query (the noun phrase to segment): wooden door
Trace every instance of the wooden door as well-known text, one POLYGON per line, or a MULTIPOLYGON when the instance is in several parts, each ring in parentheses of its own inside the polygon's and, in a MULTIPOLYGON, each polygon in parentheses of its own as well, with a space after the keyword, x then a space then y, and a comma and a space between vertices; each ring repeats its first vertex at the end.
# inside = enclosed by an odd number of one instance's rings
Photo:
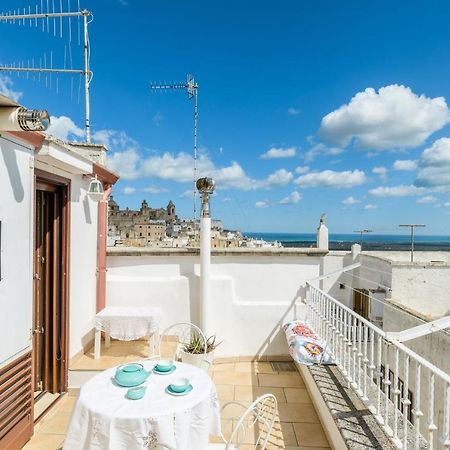
POLYGON ((358 314, 364 318, 368 320, 370 311, 370 301, 369 292, 366 290, 354 290, 354 311, 358 314))
POLYGON ((66 313, 67 309, 66 281, 66 259, 67 253, 65 247, 67 241, 66 230, 66 218, 63 210, 68 205, 64 186, 42 182, 38 182, 36 186, 35 244, 34 265, 35 271, 35 285, 33 325, 33 345, 34 387, 35 395, 45 392, 57 393, 65 390, 67 373, 66 361, 67 341, 66 313))

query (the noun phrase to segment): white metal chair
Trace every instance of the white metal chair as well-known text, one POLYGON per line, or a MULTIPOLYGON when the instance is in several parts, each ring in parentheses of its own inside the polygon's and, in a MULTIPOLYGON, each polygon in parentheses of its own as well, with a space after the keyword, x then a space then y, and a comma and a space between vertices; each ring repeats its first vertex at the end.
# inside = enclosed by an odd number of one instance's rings
POLYGON ((206 370, 208 370, 211 363, 207 359, 207 350, 208 342, 202 330, 194 324, 186 322, 181 322, 169 326, 160 334, 156 349, 156 355, 151 359, 158 359, 170 357, 177 361, 181 360, 183 350, 186 346, 191 344, 193 340, 197 340, 198 352, 193 355, 199 362, 200 367, 206 370), (163 344, 170 349, 163 354, 163 344), (172 342, 174 343, 172 351, 170 348, 172 342))
POLYGON ((226 421, 232 423, 236 421, 236 425, 233 426, 231 434, 228 440, 222 435, 222 439, 224 440, 224 444, 209 444, 208 448, 212 450, 214 449, 233 450, 238 449, 242 444, 252 445, 254 449, 265 450, 269 440, 274 424, 277 412, 277 402, 276 397, 272 394, 268 393, 261 396, 257 399, 248 407, 236 401, 227 402, 222 408, 222 413, 231 405, 237 405, 243 408, 243 414, 239 417, 235 417, 227 418, 226 421))

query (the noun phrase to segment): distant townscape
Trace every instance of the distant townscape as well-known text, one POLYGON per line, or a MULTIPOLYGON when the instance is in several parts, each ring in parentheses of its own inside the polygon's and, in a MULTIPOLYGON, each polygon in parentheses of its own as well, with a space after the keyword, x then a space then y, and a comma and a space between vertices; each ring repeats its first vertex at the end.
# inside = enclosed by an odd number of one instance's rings
MULTIPOLYGON (((192 219, 182 219, 177 216, 175 204, 170 200, 165 208, 151 208, 147 201, 143 200, 139 210, 121 209, 112 195, 109 200, 108 231, 108 246, 143 247, 169 247, 173 248, 194 247, 199 247, 199 222, 192 219)), ((240 231, 224 229, 222 220, 211 220, 211 248, 268 247, 281 246, 275 242, 267 242, 262 239, 248 238, 244 237, 240 231)))

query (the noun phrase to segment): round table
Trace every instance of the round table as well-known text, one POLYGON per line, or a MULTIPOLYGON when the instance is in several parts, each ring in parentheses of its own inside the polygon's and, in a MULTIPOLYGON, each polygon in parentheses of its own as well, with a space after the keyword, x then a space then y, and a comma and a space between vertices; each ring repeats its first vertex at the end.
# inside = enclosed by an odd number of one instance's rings
MULTIPOLYGON (((220 435, 220 417, 218 400, 214 383, 206 372, 192 365, 176 362, 176 371, 166 375, 152 373, 144 384, 147 388, 145 395, 141 400, 130 400, 124 397, 128 389, 118 386, 114 381, 115 367, 98 374, 82 386, 71 418, 64 445, 64 450, 92 450, 101 449, 120 450, 149 449, 156 448, 159 442, 180 450, 202 450, 208 447, 209 434, 220 435), (179 377, 187 377, 194 389, 185 396, 174 396, 167 393, 166 388, 172 380, 179 377)), ((152 370, 156 362, 147 360, 139 362, 148 370, 152 370)))

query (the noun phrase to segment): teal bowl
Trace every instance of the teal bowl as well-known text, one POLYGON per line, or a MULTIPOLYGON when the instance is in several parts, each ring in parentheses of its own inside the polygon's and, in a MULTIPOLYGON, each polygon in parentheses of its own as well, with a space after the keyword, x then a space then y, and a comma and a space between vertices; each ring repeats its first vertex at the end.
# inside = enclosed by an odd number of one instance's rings
POLYGON ((167 372, 171 370, 172 369, 174 365, 172 360, 164 360, 160 361, 156 364, 155 369, 160 372, 167 372))
POLYGON ((181 393, 185 392, 188 388, 190 384, 189 383, 189 379, 185 378, 177 378, 170 383, 169 387, 171 391, 177 393, 181 393))

